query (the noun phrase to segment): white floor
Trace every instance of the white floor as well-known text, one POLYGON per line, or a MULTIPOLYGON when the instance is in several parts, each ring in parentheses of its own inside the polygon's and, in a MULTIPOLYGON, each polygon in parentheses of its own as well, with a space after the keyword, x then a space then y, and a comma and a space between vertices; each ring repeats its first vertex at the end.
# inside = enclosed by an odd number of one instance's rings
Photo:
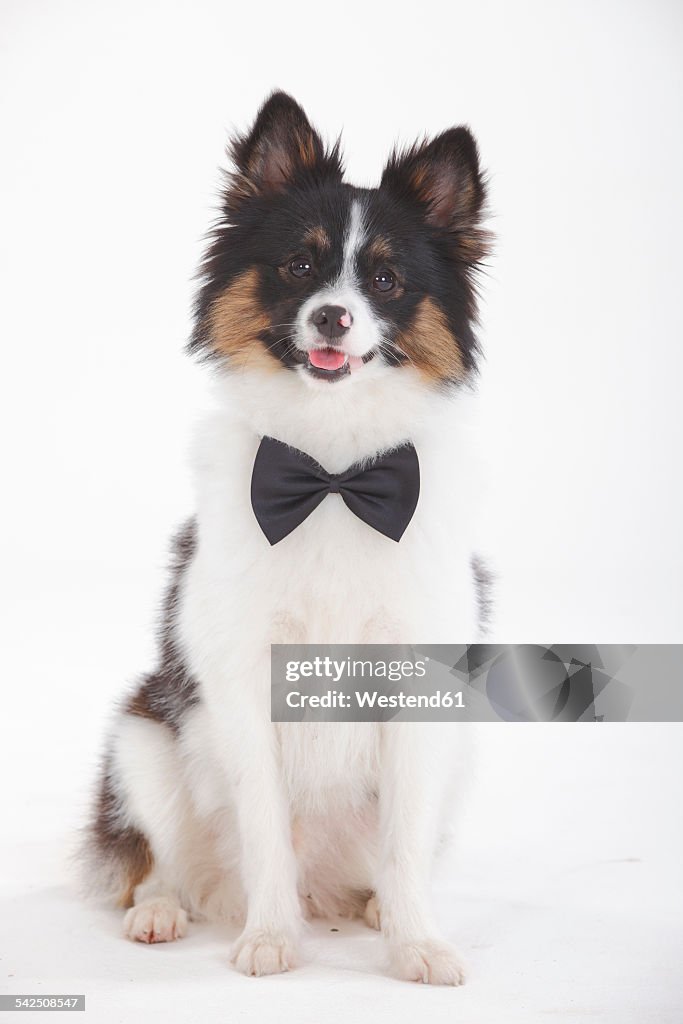
MULTIPOLYGON (((683 1018, 683 881, 680 809, 683 725, 535 725, 480 726, 477 763, 454 856, 441 864, 434 891, 444 931, 458 944, 470 967, 469 983, 461 989, 432 989, 391 980, 383 972, 381 942, 375 933, 356 923, 337 921, 313 924, 302 951, 302 967, 286 975, 262 979, 245 979, 228 966, 227 951, 234 931, 195 924, 187 938, 170 946, 136 946, 120 938, 120 913, 82 904, 69 887, 61 855, 75 810, 73 793, 18 794, 13 813, 18 827, 5 829, 0 862, 0 991, 15 993, 86 993, 86 1019, 103 1024, 151 1019, 194 1022, 269 1021, 450 1021, 477 1024, 562 1021, 625 1024, 678 1024, 683 1018)), ((20 1019, 45 1019, 34 1012, 20 1019)))

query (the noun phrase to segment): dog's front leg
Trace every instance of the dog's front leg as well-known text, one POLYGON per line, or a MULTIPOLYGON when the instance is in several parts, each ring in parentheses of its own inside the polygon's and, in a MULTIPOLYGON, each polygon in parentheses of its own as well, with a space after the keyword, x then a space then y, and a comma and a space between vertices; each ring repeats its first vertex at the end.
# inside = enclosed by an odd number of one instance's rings
POLYGON ((233 789, 239 833, 242 878, 247 900, 247 915, 244 930, 232 949, 231 958, 239 970, 248 975, 264 975, 285 971, 294 965, 302 920, 297 890, 297 868, 291 840, 290 815, 280 772, 275 730, 264 708, 252 707, 250 700, 245 700, 239 717, 238 728, 227 741, 238 745, 239 758, 232 761, 233 789))
POLYGON ((454 949, 440 937, 430 905, 429 884, 441 809, 444 766, 439 751, 438 724, 396 722, 383 725, 380 803, 381 857, 377 882, 377 897, 381 927, 388 944, 392 970, 398 977, 425 983, 459 985, 464 981, 464 972, 454 949))

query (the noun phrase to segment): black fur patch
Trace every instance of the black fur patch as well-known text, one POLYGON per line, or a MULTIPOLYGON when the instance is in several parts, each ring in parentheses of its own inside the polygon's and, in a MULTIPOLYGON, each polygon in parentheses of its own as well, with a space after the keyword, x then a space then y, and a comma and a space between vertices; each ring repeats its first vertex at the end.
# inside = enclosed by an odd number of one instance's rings
POLYGON ((90 865, 93 875, 103 880, 105 888, 110 890, 119 905, 125 907, 132 906, 134 888, 141 883, 151 870, 154 862, 149 842, 142 832, 128 823, 126 811, 113 783, 111 755, 107 753, 102 768, 91 821, 87 831, 87 838, 84 850, 86 863, 90 865))
POLYGON ((196 522, 192 518, 183 526, 174 539, 172 546, 171 580, 163 603, 159 637, 159 663, 156 670, 143 678, 123 709, 126 713, 140 716, 165 724, 177 733, 187 711, 199 702, 197 682, 188 671, 175 640, 175 621, 180 587, 184 573, 196 550, 196 522))

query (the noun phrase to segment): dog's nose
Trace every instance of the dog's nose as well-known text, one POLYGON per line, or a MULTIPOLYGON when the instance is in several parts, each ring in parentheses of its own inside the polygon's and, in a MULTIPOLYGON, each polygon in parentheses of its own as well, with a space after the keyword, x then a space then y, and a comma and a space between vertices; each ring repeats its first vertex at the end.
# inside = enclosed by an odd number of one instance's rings
POLYGON ((352 323, 352 317, 348 310, 343 307, 334 305, 327 305, 321 307, 312 314, 311 320, 321 335, 332 340, 341 338, 348 330, 352 323))

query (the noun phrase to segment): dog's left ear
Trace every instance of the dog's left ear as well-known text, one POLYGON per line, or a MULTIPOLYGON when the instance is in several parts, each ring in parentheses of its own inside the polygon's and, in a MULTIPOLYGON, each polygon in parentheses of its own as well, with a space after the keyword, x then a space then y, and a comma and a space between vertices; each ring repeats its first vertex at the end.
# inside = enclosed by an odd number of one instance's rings
POLYGON ((383 173, 381 187, 391 192, 398 198, 421 204, 425 219, 430 226, 453 234, 460 255, 467 263, 477 263, 488 253, 487 234, 480 227, 486 196, 485 180, 480 168, 477 145, 470 131, 465 126, 449 129, 430 141, 415 145, 407 150, 393 153, 383 173))
POLYGON ((263 104, 250 131, 244 135, 233 138, 230 151, 237 173, 233 174, 227 200, 235 207, 250 197, 280 192, 291 186, 308 181, 341 180, 343 172, 338 144, 328 151, 319 134, 311 125, 304 111, 292 97, 283 92, 275 92, 263 104))

